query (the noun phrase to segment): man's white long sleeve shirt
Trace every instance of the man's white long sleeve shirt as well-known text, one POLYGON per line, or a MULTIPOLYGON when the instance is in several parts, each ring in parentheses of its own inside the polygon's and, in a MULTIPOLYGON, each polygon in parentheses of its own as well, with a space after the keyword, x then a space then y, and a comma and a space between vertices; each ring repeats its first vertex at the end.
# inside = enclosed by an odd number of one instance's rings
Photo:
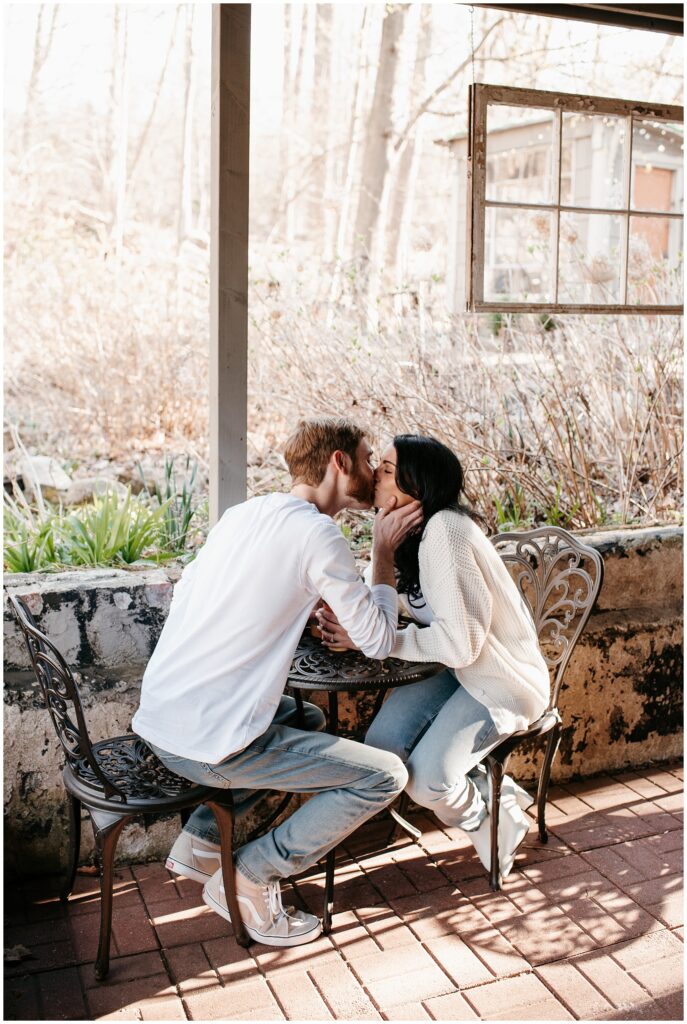
POLYGON ((146 740, 171 753, 213 764, 246 747, 269 727, 285 686, 292 658, 314 604, 321 597, 329 604, 358 647, 369 657, 386 658, 396 638, 397 594, 391 586, 377 585, 369 589, 359 578, 351 551, 336 523, 310 502, 286 493, 254 498, 228 510, 211 531, 203 548, 176 585, 168 618, 143 678, 140 706, 133 720, 133 729, 146 740))

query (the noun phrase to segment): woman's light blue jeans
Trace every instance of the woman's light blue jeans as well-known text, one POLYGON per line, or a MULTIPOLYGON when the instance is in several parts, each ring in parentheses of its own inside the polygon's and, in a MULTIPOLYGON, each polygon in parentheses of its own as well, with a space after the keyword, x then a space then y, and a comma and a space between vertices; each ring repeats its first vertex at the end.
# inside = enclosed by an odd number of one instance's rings
POLYGON ((414 802, 433 811, 443 823, 469 831, 477 829, 487 814, 486 804, 468 775, 505 736, 498 731, 487 708, 468 693, 451 670, 447 669, 429 679, 393 690, 368 730, 365 743, 395 753, 405 764, 409 774, 407 792, 414 802))
MULTIPOLYGON (((309 731, 289 725, 297 721, 295 700, 283 695, 273 722, 265 732, 245 748, 217 764, 198 762, 152 747, 170 770, 200 785, 237 790, 274 790, 284 792, 314 794, 291 815, 269 832, 245 845, 237 852, 236 867, 255 884, 265 884, 297 874, 313 864, 365 821, 391 803, 404 790, 408 775, 403 763, 395 754, 319 731, 309 731)), ((184 830, 209 842, 219 842, 213 814, 202 805, 194 811, 184 830)), ((323 724, 323 713, 313 705, 304 703, 306 729, 318 730, 323 724)))

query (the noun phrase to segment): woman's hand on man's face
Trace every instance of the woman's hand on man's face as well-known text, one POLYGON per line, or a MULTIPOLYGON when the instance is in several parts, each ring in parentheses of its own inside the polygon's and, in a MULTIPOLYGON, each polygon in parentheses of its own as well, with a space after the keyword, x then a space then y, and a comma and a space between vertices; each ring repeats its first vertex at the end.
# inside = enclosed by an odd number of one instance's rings
POLYGON ((320 630, 322 634, 322 640, 325 646, 329 648, 340 648, 354 650, 360 649, 353 643, 345 629, 340 625, 336 616, 328 605, 325 604, 315 612, 320 630))

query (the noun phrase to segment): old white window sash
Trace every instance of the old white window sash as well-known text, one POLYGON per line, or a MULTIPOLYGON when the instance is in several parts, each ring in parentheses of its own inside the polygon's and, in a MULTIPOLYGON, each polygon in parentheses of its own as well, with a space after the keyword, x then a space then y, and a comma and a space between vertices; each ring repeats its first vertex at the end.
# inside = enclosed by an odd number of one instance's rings
POLYGON ((679 314, 683 311, 682 276, 683 225, 682 201, 683 155, 683 107, 478 84, 470 87, 466 288, 468 311, 679 314), (529 187, 522 150, 527 144, 527 133, 539 127, 531 148, 545 147, 549 156, 547 176, 534 176, 529 187), (661 174, 670 194, 652 206, 636 192, 637 175, 654 175, 654 193, 660 183, 654 172, 661 174), (499 181, 488 183, 488 166, 493 175, 507 166, 509 153, 515 180, 501 183, 501 193, 514 184, 517 198, 497 198, 499 181), (575 191, 575 154, 590 161, 585 168, 588 196, 575 191), (598 141, 612 133, 619 179, 613 184, 612 152, 599 151, 598 141), (510 132, 510 150, 498 147, 506 132, 510 132), (668 245, 669 253, 656 254, 659 245, 668 245), (589 127, 589 139, 579 138, 589 127))

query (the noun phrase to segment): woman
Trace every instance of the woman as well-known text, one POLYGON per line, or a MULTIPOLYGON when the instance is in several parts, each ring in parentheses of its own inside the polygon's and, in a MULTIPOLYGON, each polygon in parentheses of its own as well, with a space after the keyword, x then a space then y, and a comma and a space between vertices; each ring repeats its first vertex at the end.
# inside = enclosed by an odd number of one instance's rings
MULTIPOLYGON (((437 661, 449 667, 434 678, 394 690, 369 729, 365 742, 395 752, 406 762, 410 778, 407 791, 415 802, 432 810, 443 823, 466 830, 487 870, 490 863, 489 795, 486 776, 477 767, 489 752, 508 736, 527 727, 543 713, 549 701, 549 674, 539 648, 531 615, 506 568, 469 509, 463 505, 463 470, 456 455, 432 437, 396 435, 375 473, 375 505, 380 506, 395 496, 399 507, 417 498, 423 503, 424 529, 406 539, 395 554, 401 609, 416 621, 398 632, 392 655, 412 661, 437 661)), ((516 851, 528 831, 528 820, 522 811, 534 801, 507 776, 502 789, 499 835, 500 872, 503 879, 511 872, 516 851)), ((326 608, 318 614, 323 634, 330 646, 354 646, 326 608)))

